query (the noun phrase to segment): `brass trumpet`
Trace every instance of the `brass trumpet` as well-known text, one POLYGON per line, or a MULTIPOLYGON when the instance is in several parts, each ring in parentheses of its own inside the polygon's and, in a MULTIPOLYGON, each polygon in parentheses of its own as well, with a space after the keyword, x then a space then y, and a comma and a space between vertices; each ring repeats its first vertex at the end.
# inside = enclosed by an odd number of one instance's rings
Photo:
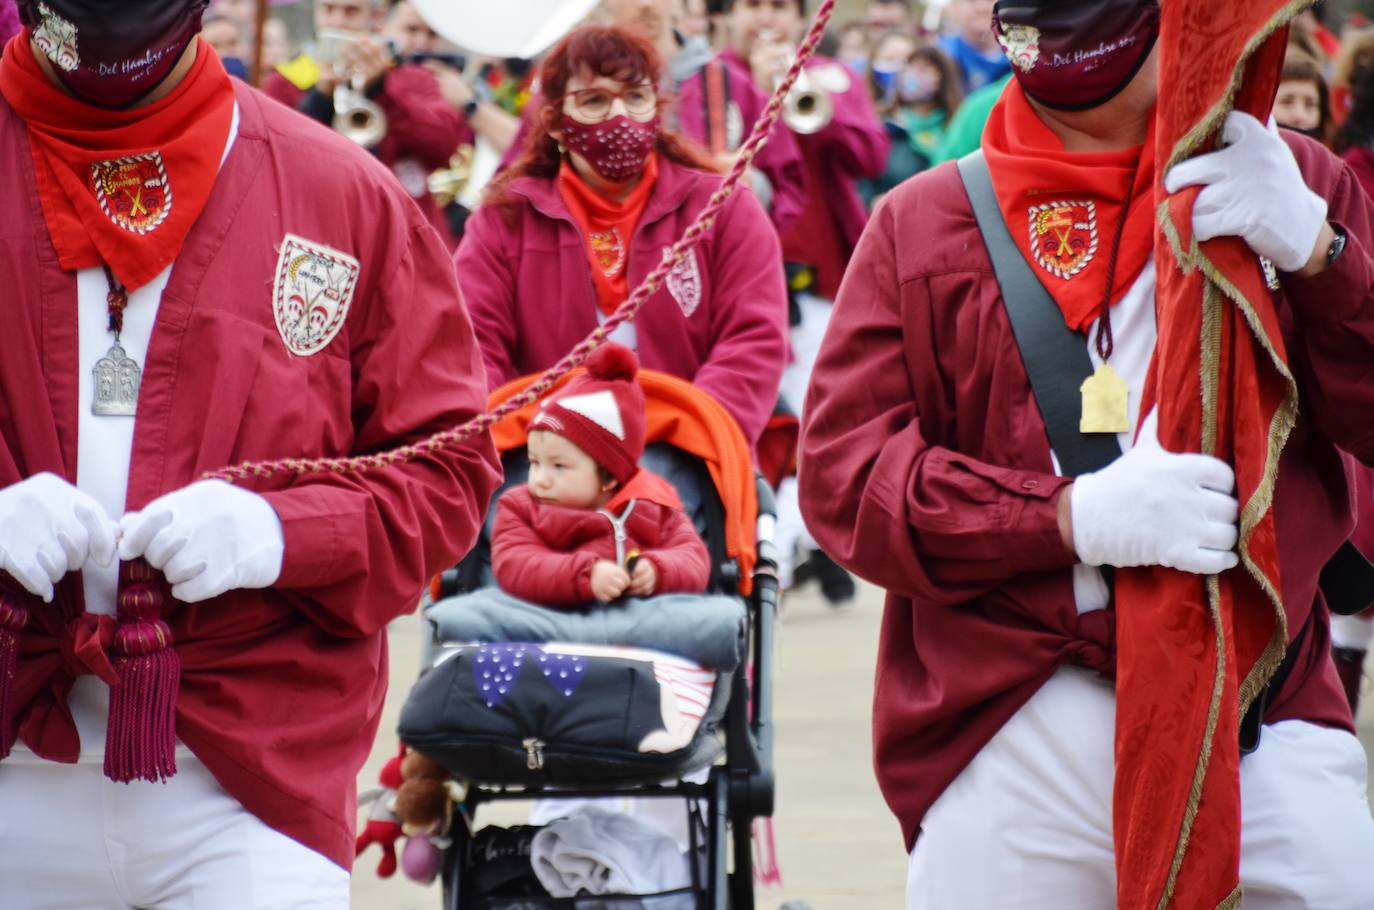
POLYGON ((386 135, 388 127, 386 115, 380 107, 365 96, 360 76, 355 76, 351 84, 340 84, 335 88, 334 99, 335 115, 332 125, 334 130, 364 148, 371 149, 378 145, 386 135))
MULTIPOLYGON (((834 94, 842 94, 850 88, 851 83, 846 72, 840 66, 826 65, 802 70, 784 100, 781 115, 784 124, 794 132, 803 135, 813 134, 825 128, 834 118, 834 94)), ((780 56, 791 59, 792 48, 786 44, 780 34, 770 31, 761 31, 757 39, 775 47, 780 56)), ((774 89, 784 80, 781 73, 774 82, 774 89)))
POLYGON ((798 76, 783 103, 781 117, 786 126, 796 133, 803 135, 813 134, 825 128, 833 119, 834 109, 831 94, 811 80, 804 69, 798 76))

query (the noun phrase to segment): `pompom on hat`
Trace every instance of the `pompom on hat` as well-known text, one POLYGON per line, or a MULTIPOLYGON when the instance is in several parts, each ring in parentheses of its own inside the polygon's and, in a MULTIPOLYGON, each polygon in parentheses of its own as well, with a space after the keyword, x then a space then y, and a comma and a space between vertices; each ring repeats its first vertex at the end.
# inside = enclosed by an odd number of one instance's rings
POLYGON ((638 364, 635 354, 623 345, 608 341, 586 360, 586 372, 574 378, 542 404, 528 429, 550 431, 567 439, 591 457, 622 485, 635 475, 645 445, 645 397, 636 379, 638 364))

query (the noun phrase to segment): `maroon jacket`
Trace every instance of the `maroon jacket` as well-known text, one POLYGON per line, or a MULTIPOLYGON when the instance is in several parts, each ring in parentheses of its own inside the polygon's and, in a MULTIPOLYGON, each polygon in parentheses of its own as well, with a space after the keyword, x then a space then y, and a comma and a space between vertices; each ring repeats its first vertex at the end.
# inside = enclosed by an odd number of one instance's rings
MULTIPOLYGON (((833 300, 844 270, 869 217, 857 187, 857 180, 881 176, 886 166, 890 140, 874 108, 865 81, 852 75, 848 69, 831 59, 816 54, 807 64, 807 71, 832 67, 850 77, 848 90, 832 96, 833 118, 825 128, 808 135, 793 134, 801 150, 805 172, 805 203, 801 217, 782 235, 786 259, 818 267, 818 294, 833 300)), ((721 53, 721 58, 749 79, 750 65, 731 49, 721 53)))
MULTIPOLYGON (((247 460, 377 453, 464 421, 484 410, 486 394, 480 359, 446 251, 419 211, 375 160, 350 143, 234 81, 241 118, 237 137, 163 292, 143 374, 127 492, 131 512, 217 468, 247 460), (286 348, 273 313, 279 249, 288 233, 348 254, 361 264, 343 327, 325 349, 297 357, 286 348)), ((196 605, 166 601, 165 613, 182 666, 175 731, 229 793, 262 821, 347 868, 352 866, 356 779, 377 731, 387 684, 386 624, 416 607, 424 583, 471 547, 500 473, 493 445, 485 438, 368 474, 289 477, 243 483, 266 497, 282 521, 285 548, 281 576, 269 590, 237 590, 196 605)), ((47 470, 74 482, 77 459, 79 369, 76 275, 61 271, 40 210, 26 127, 0 99, 0 273, 7 277, 5 332, 0 337, 0 487, 47 470)), ((75 677, 105 667, 101 642, 111 618, 84 614, 82 580, 75 572, 60 581, 54 603, 34 611, 21 639, 15 718, 22 741, 43 759, 75 762, 80 748, 66 701, 75 677)))
POLYGON ((541 502, 535 499, 525 485, 505 493, 497 503, 497 515, 492 538, 492 565, 499 586, 510 595, 547 607, 583 607, 594 601, 590 581, 593 564, 603 559, 622 565, 630 551, 636 549, 654 565, 658 580, 655 593, 703 593, 709 580, 710 566, 708 554, 690 519, 680 510, 646 499, 632 499, 622 507, 604 510, 576 509, 541 502), (616 539, 617 524, 623 525, 624 539, 616 539))
MULTIPOLYGON (((389 70, 379 92, 370 98, 382 109, 387 121, 387 133, 375 150, 377 157, 390 168, 452 250, 456 244, 446 218, 429 193, 427 179, 431 172, 446 167, 457 147, 474 142, 472 130, 460 113, 443 98, 435 76, 421 65, 405 64, 389 70)), ((276 70, 263 81, 263 92, 280 102, 313 117, 317 112, 301 104, 308 94, 276 70)), ((332 98, 328 98, 328 105, 319 112, 333 118, 332 98)))
MULTIPOLYGON (((759 436, 775 406, 786 355, 787 297, 777 236, 752 192, 733 194, 691 257, 675 268, 662 288, 649 298, 634 323, 641 366, 685 378, 716 398, 738 421, 751 445, 759 436)), ((486 365, 492 389, 514 378, 552 366, 598 325, 599 311, 583 236, 552 179, 525 177, 512 182, 513 208, 480 207, 469 219, 455 261, 486 365)), ((659 175, 629 246, 628 285, 633 290, 684 232, 722 181, 720 177, 659 160, 659 175)))
MULTIPOLYGON (((1114 614, 1109 610, 1077 615, 1070 570, 1076 559, 1059 537, 1055 504, 1068 479, 1053 475, 1047 438, 971 208, 953 162, 922 174, 894 190, 876 211, 847 275, 811 383, 802 440, 801 503, 809 530, 837 561, 888 590, 880 642, 874 708, 875 760, 879 782, 911 846, 927 808, 980 749, 1062 663, 1080 663, 1110 674, 1114 668, 1114 614)), ((1314 142, 1288 135, 1309 185, 1330 201, 1330 218, 1349 232, 1349 246, 1331 270, 1307 280, 1287 276, 1278 300, 1287 348, 1303 396, 1300 414, 1281 463, 1275 501, 1283 596, 1291 635, 1307 626, 1301 653, 1267 720, 1300 719, 1350 730, 1352 721, 1329 657, 1329 616, 1316 585, 1320 568, 1348 536, 1353 524, 1350 473, 1337 447, 1374 462, 1374 421, 1355 417, 1374 413, 1374 259, 1374 211, 1347 168, 1314 142)))

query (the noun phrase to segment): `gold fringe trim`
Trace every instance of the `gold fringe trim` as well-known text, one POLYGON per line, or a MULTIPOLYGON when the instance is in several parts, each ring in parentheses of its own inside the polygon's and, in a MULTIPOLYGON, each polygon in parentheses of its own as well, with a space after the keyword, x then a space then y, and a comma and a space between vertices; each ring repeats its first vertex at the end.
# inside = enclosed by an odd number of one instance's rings
MULTIPOLYGON (((1183 274, 1188 275, 1194 268, 1201 269, 1205 277, 1200 356, 1204 423, 1202 444, 1205 450, 1215 450, 1220 327, 1219 291, 1234 303, 1285 382, 1286 392, 1269 428, 1265 466, 1260 484, 1241 510, 1239 551, 1241 562, 1274 606, 1276 623, 1272 638, 1239 687, 1239 716, 1243 716, 1280 664, 1287 646, 1287 622, 1280 592, 1249 556, 1248 541, 1254 529, 1272 505, 1280 458, 1296 421, 1298 404, 1296 382, 1265 332, 1252 305, 1200 250, 1195 238, 1186 252, 1165 200, 1158 209, 1157 221, 1183 274)), ((1220 613, 1220 585, 1216 575, 1206 580, 1209 608, 1216 633, 1217 663, 1207 721, 1171 868, 1156 910, 1165 910, 1171 901, 1199 807, 1224 692, 1226 638, 1220 613)), ((1217 133, 1233 107, 1249 59, 1271 37, 1300 12, 1313 4, 1313 0, 1290 0, 1246 43, 1221 98, 1176 144, 1163 170, 1193 155, 1207 139, 1217 133)), ((1239 886, 1218 905, 1216 910, 1232 910, 1240 906, 1241 890, 1239 886)))
POLYGON ((1234 107, 1234 100, 1243 80, 1245 66, 1256 51, 1278 31, 1304 10, 1315 5, 1316 0, 1291 0, 1276 13, 1247 43, 1243 49, 1225 91, 1204 117, 1177 142, 1162 172, 1192 155, 1208 138, 1218 131, 1227 115, 1234 107))

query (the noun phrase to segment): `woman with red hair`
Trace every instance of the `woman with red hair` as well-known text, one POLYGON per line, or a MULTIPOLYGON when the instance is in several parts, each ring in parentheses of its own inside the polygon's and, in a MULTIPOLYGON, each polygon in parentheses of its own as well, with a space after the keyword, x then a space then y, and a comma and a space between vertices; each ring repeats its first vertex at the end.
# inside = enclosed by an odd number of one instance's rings
MULTIPOLYGON (((585 27, 568 34, 548 55, 540 68, 541 103, 521 157, 492 183, 482 205, 469 220, 455 265, 483 353, 490 387, 551 366, 617 308, 682 235, 722 181, 707 154, 660 126, 662 61, 649 41, 617 27, 585 27)), ((752 445, 773 411, 786 355, 787 301, 779 241, 759 201, 747 189, 731 196, 697 247, 646 302, 633 323, 621 327, 612 337, 636 350, 642 366, 686 378, 716 398, 736 418, 752 445)))

